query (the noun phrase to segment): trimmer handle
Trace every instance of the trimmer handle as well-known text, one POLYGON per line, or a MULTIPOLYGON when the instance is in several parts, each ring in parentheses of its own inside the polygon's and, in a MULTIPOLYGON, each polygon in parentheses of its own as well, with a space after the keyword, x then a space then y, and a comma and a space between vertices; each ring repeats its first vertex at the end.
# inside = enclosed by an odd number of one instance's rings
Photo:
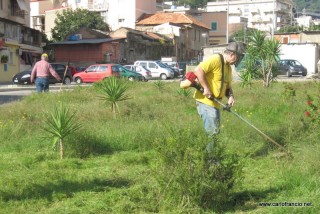
POLYGON ((231 111, 231 108, 232 106, 228 104, 224 104, 226 105, 223 107, 223 110, 225 110, 229 112, 231 111))

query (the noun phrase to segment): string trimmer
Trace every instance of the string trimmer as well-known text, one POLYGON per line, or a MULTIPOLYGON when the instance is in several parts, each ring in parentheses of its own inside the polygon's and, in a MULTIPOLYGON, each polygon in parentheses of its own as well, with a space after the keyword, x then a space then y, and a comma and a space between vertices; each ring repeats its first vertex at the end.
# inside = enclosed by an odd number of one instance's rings
MULTIPOLYGON (((220 104, 223 108, 225 110, 232 113, 247 124, 253 128, 257 131, 263 136, 278 147, 288 154, 287 150, 282 146, 267 135, 260 130, 255 126, 241 116, 239 114, 232 110, 230 105, 226 104, 224 104, 219 100, 213 97, 208 98, 220 104)), ((180 87, 184 89, 186 89, 190 87, 192 87, 202 92, 204 91, 201 85, 196 81, 197 77, 193 72, 187 72, 184 78, 181 82, 180 87)))

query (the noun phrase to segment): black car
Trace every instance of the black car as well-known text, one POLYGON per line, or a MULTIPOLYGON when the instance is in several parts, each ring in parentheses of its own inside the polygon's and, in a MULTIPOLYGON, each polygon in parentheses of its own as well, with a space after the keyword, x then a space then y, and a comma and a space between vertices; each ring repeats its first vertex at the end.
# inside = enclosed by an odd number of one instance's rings
MULTIPOLYGON (((63 81, 64 84, 70 84, 72 79, 71 70, 72 69, 68 68, 64 78, 65 69, 66 71, 66 66, 62 64, 52 63, 51 64, 51 65, 55 71, 56 71, 63 81)), ((32 68, 27 70, 23 71, 15 75, 12 80, 14 84, 31 84, 30 80, 32 68)), ((50 75, 49 82, 52 83, 58 83, 59 81, 55 79, 52 75, 50 75)))
POLYGON ((299 75, 306 76, 307 74, 307 70, 299 61, 291 59, 284 59, 279 61, 279 74, 282 74, 288 76, 286 77, 290 77, 293 75, 299 75))

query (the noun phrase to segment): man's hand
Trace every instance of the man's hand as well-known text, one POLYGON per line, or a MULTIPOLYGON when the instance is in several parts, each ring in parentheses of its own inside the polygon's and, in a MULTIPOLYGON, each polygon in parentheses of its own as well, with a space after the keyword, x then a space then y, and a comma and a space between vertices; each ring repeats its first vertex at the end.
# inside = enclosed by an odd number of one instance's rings
POLYGON ((205 88, 204 89, 203 95, 209 99, 214 97, 213 96, 213 95, 211 91, 209 90, 211 89, 205 88))
POLYGON ((231 106, 233 106, 235 102, 235 99, 233 95, 228 98, 228 103, 227 104, 231 106))

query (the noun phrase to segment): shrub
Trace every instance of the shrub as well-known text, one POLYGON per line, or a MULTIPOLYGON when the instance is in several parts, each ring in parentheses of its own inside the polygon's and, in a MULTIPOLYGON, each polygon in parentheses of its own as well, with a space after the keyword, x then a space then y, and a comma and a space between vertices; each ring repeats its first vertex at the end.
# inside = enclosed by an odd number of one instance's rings
POLYGON ((157 179, 162 190, 161 195, 166 203, 162 206, 175 207, 175 212, 185 213, 195 209, 212 209, 216 211, 221 211, 228 203, 232 201, 232 190, 237 181, 241 180, 241 166, 239 158, 233 154, 228 154, 221 145, 218 136, 215 140, 216 146, 212 154, 207 154, 205 148, 208 141, 207 137, 191 131, 192 130, 180 130, 176 131, 170 130, 170 135, 158 142, 157 149, 159 160, 155 171, 157 179))
POLYGON ((307 119, 307 121, 312 128, 318 128, 320 124, 320 96, 319 96, 316 98, 311 97, 313 96, 307 95, 307 99, 306 104, 307 104, 307 108, 305 112, 305 115, 307 119))

